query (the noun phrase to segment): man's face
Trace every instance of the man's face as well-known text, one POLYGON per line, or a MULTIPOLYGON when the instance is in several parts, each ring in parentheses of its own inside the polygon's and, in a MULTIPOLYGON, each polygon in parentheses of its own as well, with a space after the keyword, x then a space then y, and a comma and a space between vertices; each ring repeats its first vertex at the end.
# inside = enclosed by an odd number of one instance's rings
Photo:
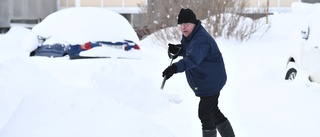
POLYGON ((195 24, 191 23, 181 23, 183 24, 179 24, 181 31, 185 37, 188 37, 191 33, 195 26, 195 24))

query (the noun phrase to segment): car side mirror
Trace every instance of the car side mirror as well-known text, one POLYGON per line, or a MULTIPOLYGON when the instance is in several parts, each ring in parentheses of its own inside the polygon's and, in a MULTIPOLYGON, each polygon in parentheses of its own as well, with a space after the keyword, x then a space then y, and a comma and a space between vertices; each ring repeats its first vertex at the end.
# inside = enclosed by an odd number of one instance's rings
POLYGON ((302 39, 303 39, 307 40, 309 35, 309 27, 305 27, 307 28, 301 30, 301 35, 302 39))

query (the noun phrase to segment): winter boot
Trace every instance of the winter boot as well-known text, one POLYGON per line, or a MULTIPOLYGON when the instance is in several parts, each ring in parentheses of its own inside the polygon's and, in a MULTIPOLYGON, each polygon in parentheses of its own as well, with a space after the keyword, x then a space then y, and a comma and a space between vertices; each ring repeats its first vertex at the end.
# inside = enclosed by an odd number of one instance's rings
POLYGON ((213 130, 203 130, 202 133, 203 137, 216 137, 217 136, 217 132, 216 129, 211 129, 213 130))
POLYGON ((235 137, 235 135, 232 127, 229 121, 227 119, 226 121, 218 125, 217 124, 217 129, 222 137, 235 137))

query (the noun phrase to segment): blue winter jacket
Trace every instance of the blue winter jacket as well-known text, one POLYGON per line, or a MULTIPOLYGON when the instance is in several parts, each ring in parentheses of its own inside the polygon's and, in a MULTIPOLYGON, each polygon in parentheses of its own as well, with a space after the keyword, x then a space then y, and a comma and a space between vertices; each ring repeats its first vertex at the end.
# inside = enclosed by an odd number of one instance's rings
POLYGON ((202 97, 215 95, 220 92, 220 91, 226 83, 227 77, 224 64, 223 58, 221 53, 215 41, 211 35, 204 29, 199 20, 198 20, 197 24, 191 34, 187 37, 183 36, 181 41, 182 47, 181 53, 179 55, 184 57, 180 60, 178 62, 174 63, 177 67, 177 72, 181 72, 185 71, 186 77, 190 87, 191 87, 194 92, 196 96, 202 97))

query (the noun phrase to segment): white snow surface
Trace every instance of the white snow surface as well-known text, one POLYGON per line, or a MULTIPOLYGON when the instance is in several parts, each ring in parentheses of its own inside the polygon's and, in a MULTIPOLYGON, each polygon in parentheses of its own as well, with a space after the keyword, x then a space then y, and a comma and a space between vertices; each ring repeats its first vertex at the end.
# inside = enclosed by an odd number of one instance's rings
POLYGON ((43 37, 51 37, 43 44, 53 44, 58 42, 56 41, 65 42, 72 44, 81 44, 90 41, 101 41, 108 40, 114 42, 122 41, 125 39, 133 41, 138 43, 139 39, 138 36, 132 34, 136 34, 134 30, 128 21, 124 17, 117 13, 103 8, 85 7, 81 8, 69 8, 62 10, 56 12, 51 14, 47 17, 42 22, 35 26, 32 30, 34 33, 43 37))
MULTIPOLYGON (((29 34, 30 30, 20 27, 13 27, 8 33, 0 36, 0 137, 86 137, 90 136, 95 137, 196 137, 201 137, 201 124, 197 115, 199 98, 194 96, 186 81, 184 73, 176 74, 166 82, 164 90, 160 90, 162 72, 171 62, 167 55, 167 49, 162 45, 154 44, 155 38, 153 34, 141 41, 141 59, 103 59, 69 60, 64 58, 28 57, 28 52, 22 48, 24 39, 29 34)), ((290 39, 288 34, 293 33, 305 17, 295 12, 270 15, 271 27, 263 37, 250 40, 242 43, 232 40, 226 40, 222 38, 216 39, 224 58, 228 77, 227 83, 221 92, 219 103, 220 109, 230 121, 237 137, 318 137, 320 133, 320 84, 311 83, 305 78, 307 74, 299 73, 295 81, 284 81, 286 68, 287 44, 290 39)), ((75 40, 84 40, 82 36, 77 36, 75 40)), ((99 25, 92 25, 94 29, 99 29, 99 25)), ((62 26, 61 30, 68 30, 62 26)), ((89 36, 94 37, 96 33, 89 36)))

